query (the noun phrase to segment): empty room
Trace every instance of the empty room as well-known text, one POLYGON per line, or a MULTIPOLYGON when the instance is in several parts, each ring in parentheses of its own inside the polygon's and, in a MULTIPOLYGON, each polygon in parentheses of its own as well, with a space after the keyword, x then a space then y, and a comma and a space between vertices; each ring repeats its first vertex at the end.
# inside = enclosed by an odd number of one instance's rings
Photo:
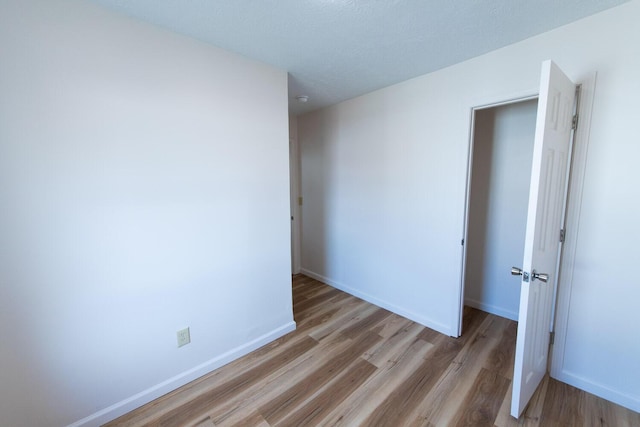
POLYGON ((640 333, 640 281, 632 268, 640 257, 636 243, 640 238, 640 140, 637 130, 640 63, 640 0, 506 1, 446 2, 323 0, 247 1, 0 0, 0 407, 0 425, 9 427, 70 426, 255 426, 640 425, 640 333))

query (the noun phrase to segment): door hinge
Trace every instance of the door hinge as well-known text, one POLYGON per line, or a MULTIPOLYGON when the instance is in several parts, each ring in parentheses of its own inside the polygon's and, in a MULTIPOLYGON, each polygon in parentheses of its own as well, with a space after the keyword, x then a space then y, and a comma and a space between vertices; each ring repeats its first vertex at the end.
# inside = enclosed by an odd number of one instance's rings
POLYGON ((573 116, 572 121, 572 129, 575 130, 577 129, 578 122, 579 118, 579 116, 577 113, 573 116))
POLYGON ((560 230, 560 237, 559 239, 560 243, 564 243, 565 241, 565 230, 564 228, 560 230))
POLYGON ((461 240, 461 245, 464 246, 464 239, 461 240))
POLYGON ((553 345, 555 340, 555 332, 550 332, 550 345, 553 345))

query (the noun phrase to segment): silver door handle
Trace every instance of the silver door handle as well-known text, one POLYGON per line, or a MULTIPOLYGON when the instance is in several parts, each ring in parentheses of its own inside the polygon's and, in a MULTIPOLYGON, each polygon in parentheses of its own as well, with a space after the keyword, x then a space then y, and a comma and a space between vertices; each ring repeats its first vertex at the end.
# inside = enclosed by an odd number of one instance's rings
POLYGON ((518 276, 524 275, 522 269, 516 267, 512 267, 511 270, 511 275, 518 276))
POLYGON ((537 279, 545 283, 547 283, 549 278, 549 275, 544 273, 536 273, 536 271, 534 269, 532 272, 532 280, 536 280, 537 279))

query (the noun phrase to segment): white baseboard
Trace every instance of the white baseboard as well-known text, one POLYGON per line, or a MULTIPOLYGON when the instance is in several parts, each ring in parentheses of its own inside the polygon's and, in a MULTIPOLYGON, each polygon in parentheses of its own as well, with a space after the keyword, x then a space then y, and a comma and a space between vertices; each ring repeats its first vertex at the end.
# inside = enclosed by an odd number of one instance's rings
POLYGON ((237 347, 219 356, 213 358, 203 363, 145 390, 69 425, 68 427, 90 427, 99 426, 131 411, 198 378, 255 350, 296 329, 296 323, 292 321, 261 336, 247 343, 237 347))
POLYGON ((562 371, 556 375, 552 372, 551 376, 559 381, 563 382, 597 396, 609 401, 617 404, 636 412, 640 412, 640 396, 635 396, 623 393, 584 378, 567 371, 562 371))
POLYGON ((504 309, 504 308, 480 302, 473 299, 465 299, 465 305, 472 307, 485 312, 489 313, 512 320, 518 321, 518 312, 513 311, 504 309))
POLYGON ((443 334, 450 336, 457 336, 457 330, 453 330, 450 325, 446 325, 424 316, 403 308, 371 295, 360 291, 349 286, 331 279, 304 268, 301 268, 300 273, 308 276, 366 301, 379 307, 383 308, 429 328, 433 329, 443 334))

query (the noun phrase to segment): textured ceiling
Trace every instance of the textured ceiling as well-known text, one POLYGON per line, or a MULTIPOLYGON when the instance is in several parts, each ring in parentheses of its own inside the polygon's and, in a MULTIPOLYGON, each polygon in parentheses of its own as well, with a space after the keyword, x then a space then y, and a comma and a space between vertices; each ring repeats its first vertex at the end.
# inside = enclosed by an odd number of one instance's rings
POLYGON ((620 4, 628 0, 181 0, 92 0, 98 3, 121 12, 283 69, 289 72, 290 112, 299 114, 323 107, 451 65, 513 43, 620 4), (309 95, 308 103, 300 103, 295 100, 296 95, 309 95))

